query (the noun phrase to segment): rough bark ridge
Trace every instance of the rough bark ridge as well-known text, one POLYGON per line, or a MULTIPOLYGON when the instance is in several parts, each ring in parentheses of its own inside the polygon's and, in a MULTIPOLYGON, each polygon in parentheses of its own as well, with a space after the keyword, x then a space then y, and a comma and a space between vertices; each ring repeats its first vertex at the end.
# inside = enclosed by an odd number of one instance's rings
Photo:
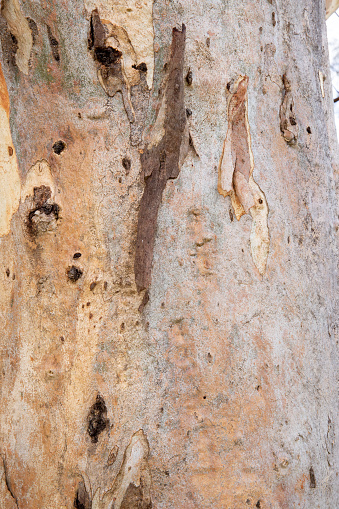
POLYGON ((228 0, 114 0, 2 0, 0 22, 0 259, 0 507, 4 509, 149 509, 336 508, 339 489, 338 400, 335 390, 338 372, 337 224, 335 190, 337 171, 331 89, 326 49, 325 3, 312 0, 276 2, 272 0, 228 0))

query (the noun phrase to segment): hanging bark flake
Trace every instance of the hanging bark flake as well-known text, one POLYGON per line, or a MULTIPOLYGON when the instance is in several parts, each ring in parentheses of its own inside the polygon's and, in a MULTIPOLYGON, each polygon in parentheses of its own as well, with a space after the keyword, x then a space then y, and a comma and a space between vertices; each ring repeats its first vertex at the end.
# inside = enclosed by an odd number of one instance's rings
POLYGON ((113 97, 119 92, 121 92, 124 106, 128 119, 131 124, 131 143, 134 147, 142 142, 142 136, 143 126, 149 99, 149 90, 146 79, 147 72, 148 68, 145 62, 138 63, 136 51, 132 45, 129 35, 126 30, 122 27, 105 20, 101 20, 97 8, 92 11, 90 22, 90 29, 88 39, 88 48, 92 53, 93 58, 97 65, 99 81, 108 96, 113 97))
POLYGON ((233 208, 238 221, 244 213, 250 213, 252 217, 252 228, 250 238, 252 258, 260 274, 264 274, 269 250, 269 235, 267 219, 268 215, 268 207, 265 195, 253 178, 254 161, 252 151, 247 109, 247 92, 249 80, 247 76, 240 76, 237 80, 227 85, 228 94, 228 126, 221 158, 219 163, 218 190, 222 196, 230 196, 233 208))
POLYGON ((172 33, 171 53, 166 84, 162 103, 147 146, 141 155, 142 175, 145 181, 145 188, 140 204, 136 245, 135 266, 135 278, 138 291, 149 288, 151 280, 151 273, 158 212, 167 180, 178 178, 182 157, 182 148, 185 144, 186 122, 186 114, 184 104, 184 80, 183 76, 186 26, 184 24, 181 31, 175 28, 172 33))

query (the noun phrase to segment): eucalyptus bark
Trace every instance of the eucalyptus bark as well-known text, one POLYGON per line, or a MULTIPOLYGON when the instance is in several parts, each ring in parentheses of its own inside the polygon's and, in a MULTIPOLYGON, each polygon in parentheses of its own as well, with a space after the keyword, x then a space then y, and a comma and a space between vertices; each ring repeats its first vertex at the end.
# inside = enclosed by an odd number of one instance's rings
POLYGON ((275 508, 336 508, 339 490, 338 403, 337 209, 335 187, 338 168, 325 23, 326 7, 324 1, 228 0, 72 0, 1 0, 0 167, 1 459, 0 508, 184 509, 275 508))

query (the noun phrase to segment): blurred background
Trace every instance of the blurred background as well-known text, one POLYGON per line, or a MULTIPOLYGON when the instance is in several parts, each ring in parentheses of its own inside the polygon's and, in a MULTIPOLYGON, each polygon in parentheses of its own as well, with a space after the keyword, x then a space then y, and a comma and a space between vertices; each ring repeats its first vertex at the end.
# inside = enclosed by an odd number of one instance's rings
POLYGON ((329 49, 330 63, 332 82, 332 86, 334 105, 335 118, 337 133, 338 141, 339 139, 339 9, 331 15, 327 20, 327 25, 328 39, 329 49))

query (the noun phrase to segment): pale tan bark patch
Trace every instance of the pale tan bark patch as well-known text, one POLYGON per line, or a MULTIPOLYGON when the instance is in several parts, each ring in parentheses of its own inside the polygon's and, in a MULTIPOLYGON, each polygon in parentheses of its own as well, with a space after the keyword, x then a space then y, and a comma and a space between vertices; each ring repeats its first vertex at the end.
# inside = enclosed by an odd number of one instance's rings
POLYGON ((108 509, 112 507, 115 509, 137 509, 147 509, 152 507, 150 495, 150 487, 151 481, 150 472, 148 464, 149 446, 146 436, 142 430, 134 433, 130 442, 126 449, 122 465, 111 490, 107 491, 101 500, 100 497, 100 490, 97 490, 92 502, 92 509, 108 509))
POLYGON ((18 170, 17 160, 14 146, 12 140, 9 121, 9 101, 7 88, 0 63, 0 180, 1 184, 0 189, 0 237, 9 234, 11 218, 18 208, 20 196, 20 180, 18 170))
POLYGON ((33 36, 27 20, 21 10, 20 5, 18 0, 3 0, 1 11, 2 16, 6 19, 10 32, 15 36, 18 45, 16 55, 15 54, 16 63, 21 72, 27 75, 29 70, 29 61, 33 44, 33 36))

